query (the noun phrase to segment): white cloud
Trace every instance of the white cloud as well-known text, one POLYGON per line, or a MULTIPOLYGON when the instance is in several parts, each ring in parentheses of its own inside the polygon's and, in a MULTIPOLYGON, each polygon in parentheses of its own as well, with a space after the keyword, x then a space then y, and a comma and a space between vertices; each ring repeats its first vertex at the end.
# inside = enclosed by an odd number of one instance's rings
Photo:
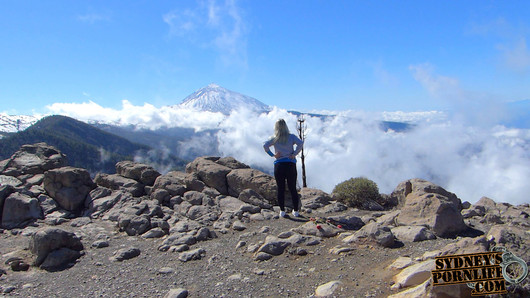
MULTIPOLYGON (((446 113, 430 112, 373 114, 356 111, 341 111, 334 117, 322 118, 306 117, 307 137, 305 145, 308 186, 330 192, 336 184, 352 177, 364 176, 375 181, 383 193, 389 193, 402 181, 413 178, 422 178, 433 182, 455 193, 463 200, 475 202, 484 195, 499 201, 515 204, 529 202, 530 185, 526 182, 530 174, 530 130, 509 129, 499 126, 469 126, 446 117, 446 113), (386 132, 379 128, 379 120, 384 116, 391 120, 408 119, 416 124, 415 128, 404 133, 386 132)), ((190 127, 198 130, 219 129, 219 133, 205 132, 180 144, 181 154, 215 151, 214 145, 222 156, 231 156, 254 167, 272 173, 273 161, 263 150, 262 143, 272 135, 275 121, 280 118, 285 119, 292 133, 296 133, 296 117, 283 109, 275 108, 268 114, 258 114, 244 110, 235 111, 229 116, 213 113, 166 107, 158 108, 148 104, 137 106, 123 100, 121 109, 109 109, 90 101, 85 103, 58 103, 47 107, 51 112, 70 116, 87 121, 101 119, 123 125, 131 124, 146 128, 175 127, 190 127)), ((298 163, 299 178, 301 182, 301 167, 298 163)))
POLYGON ((410 65, 409 70, 413 72, 413 77, 428 91, 431 96, 440 98, 455 97, 459 98, 462 97, 463 93, 460 87, 457 79, 445 76, 437 75, 434 72, 434 66, 428 63, 423 63, 425 64, 410 65))
POLYGON ((57 114, 69 116, 86 122, 99 121, 121 125, 134 125, 140 128, 155 129, 166 127, 188 127, 193 128, 198 131, 205 129, 212 129, 217 127, 219 123, 225 117, 220 113, 216 113, 208 112, 198 113, 190 109, 176 107, 163 107, 159 108, 147 103, 141 106, 136 106, 132 104, 127 100, 123 100, 121 109, 105 108, 92 101, 81 103, 55 103, 45 107, 53 114, 57 114))
MULTIPOLYGON (((335 117, 324 120, 312 117, 306 117, 308 133, 305 145, 306 157, 307 179, 309 186, 331 192, 335 185, 352 177, 365 176, 375 181, 383 193, 390 193, 401 181, 412 178, 423 178, 438 184, 455 193, 463 200, 474 202, 484 195, 499 201, 517 204, 530 201, 527 197, 530 187, 525 181, 530 173, 530 132, 522 130, 507 130, 503 127, 487 128, 470 127, 450 121, 435 114, 438 118, 431 121, 419 121, 415 129, 405 133, 386 133, 378 127, 379 122, 370 114, 346 111, 335 117)), ((272 159, 262 150, 262 144, 273 132, 274 122, 279 118, 285 118, 291 131, 295 132, 296 118, 282 109, 274 109, 271 113, 264 115, 254 115, 242 112, 234 113, 220 124, 221 131, 218 136, 220 153, 224 156, 232 156, 248 164, 272 173, 272 159)), ((301 168, 299 163, 299 181, 301 174, 301 168)))

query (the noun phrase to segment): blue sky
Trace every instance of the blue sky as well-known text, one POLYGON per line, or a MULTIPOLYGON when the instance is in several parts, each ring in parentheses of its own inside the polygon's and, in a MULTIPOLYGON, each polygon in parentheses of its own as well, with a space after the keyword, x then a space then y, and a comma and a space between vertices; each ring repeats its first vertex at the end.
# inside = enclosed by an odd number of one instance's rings
POLYGON ((119 108, 124 98, 135 105, 150 103, 158 107, 177 103, 196 90, 212 82, 232 90, 254 97, 267 104, 302 111, 327 110, 404 111, 445 110, 458 106, 530 99, 530 1, 518 1, 217 1, 14 1, 0 0, 0 111, 12 114, 46 113, 46 106, 55 103, 80 103, 92 101, 104 107, 119 108))

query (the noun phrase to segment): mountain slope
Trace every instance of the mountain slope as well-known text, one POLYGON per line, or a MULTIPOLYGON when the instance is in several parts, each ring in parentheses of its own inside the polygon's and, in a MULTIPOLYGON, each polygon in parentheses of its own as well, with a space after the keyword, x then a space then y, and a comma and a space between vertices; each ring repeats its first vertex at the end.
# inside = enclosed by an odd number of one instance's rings
POLYGON ((246 108, 260 113, 268 111, 271 109, 267 105, 254 98, 229 90, 215 84, 211 84, 198 90, 184 99, 182 103, 177 106, 191 108, 201 111, 220 112, 226 115, 228 115, 234 110, 241 108, 246 108))
POLYGON ((111 134, 87 124, 65 116, 50 116, 42 119, 27 129, 0 140, 0 159, 7 159, 24 144, 29 144, 41 142, 45 142, 57 148, 68 156, 70 166, 85 168, 92 172, 97 172, 101 171, 111 173, 115 171, 115 163, 121 160, 127 159, 131 159, 137 154, 148 151, 151 147, 144 145, 136 144, 116 135, 111 134))

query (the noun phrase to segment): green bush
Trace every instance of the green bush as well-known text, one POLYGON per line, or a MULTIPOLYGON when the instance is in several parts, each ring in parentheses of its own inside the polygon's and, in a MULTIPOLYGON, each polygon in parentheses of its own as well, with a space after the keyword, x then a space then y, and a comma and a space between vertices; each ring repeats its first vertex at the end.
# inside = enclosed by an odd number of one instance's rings
POLYGON ((342 182, 336 185, 332 192, 334 199, 347 205, 353 207, 363 208, 367 203, 371 201, 380 202, 381 198, 378 188, 377 184, 373 181, 367 178, 363 177, 357 177, 342 182))

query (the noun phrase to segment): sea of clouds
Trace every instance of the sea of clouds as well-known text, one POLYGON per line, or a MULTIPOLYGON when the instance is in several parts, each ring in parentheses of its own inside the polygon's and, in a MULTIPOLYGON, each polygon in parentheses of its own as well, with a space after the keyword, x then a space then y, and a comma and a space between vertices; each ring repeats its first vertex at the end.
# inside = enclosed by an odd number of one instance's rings
MULTIPOLYGON (((308 186, 331 192, 336 184, 353 177, 363 176, 375 181, 382 193, 389 193, 402 181, 412 178, 422 178, 433 182, 456 194, 460 199, 474 203, 485 195, 497 201, 515 204, 528 203, 530 190, 530 130, 511 128, 491 124, 483 125, 461 121, 462 115, 455 116, 439 111, 409 113, 399 112, 372 113, 357 111, 325 111, 320 113, 336 115, 332 117, 306 117, 307 136, 305 144, 307 179, 308 186), (404 121, 413 124, 413 128, 403 132, 385 131, 380 128, 381 120, 404 121)), ((223 156, 232 156, 245 163, 271 173, 273 160, 263 151, 262 143, 273 134, 274 123, 280 118, 286 119, 291 132, 296 133, 297 116, 277 107, 267 114, 259 114, 246 110, 238 110, 227 116, 217 113, 201 112, 175 107, 157 107, 147 104, 137 107, 124 100, 121 109, 109 109, 92 102, 81 104, 59 103, 47 107, 52 113, 65 115, 88 122, 97 120, 122 125, 135 125, 139 127, 155 129, 162 127, 189 127, 199 131, 217 129, 218 133, 210 133, 189 140, 190 144, 182 144, 181 148, 201 148, 201 142, 210 144, 216 141, 218 153, 223 156)), ((299 181, 301 176, 301 168, 299 163, 299 181)))

